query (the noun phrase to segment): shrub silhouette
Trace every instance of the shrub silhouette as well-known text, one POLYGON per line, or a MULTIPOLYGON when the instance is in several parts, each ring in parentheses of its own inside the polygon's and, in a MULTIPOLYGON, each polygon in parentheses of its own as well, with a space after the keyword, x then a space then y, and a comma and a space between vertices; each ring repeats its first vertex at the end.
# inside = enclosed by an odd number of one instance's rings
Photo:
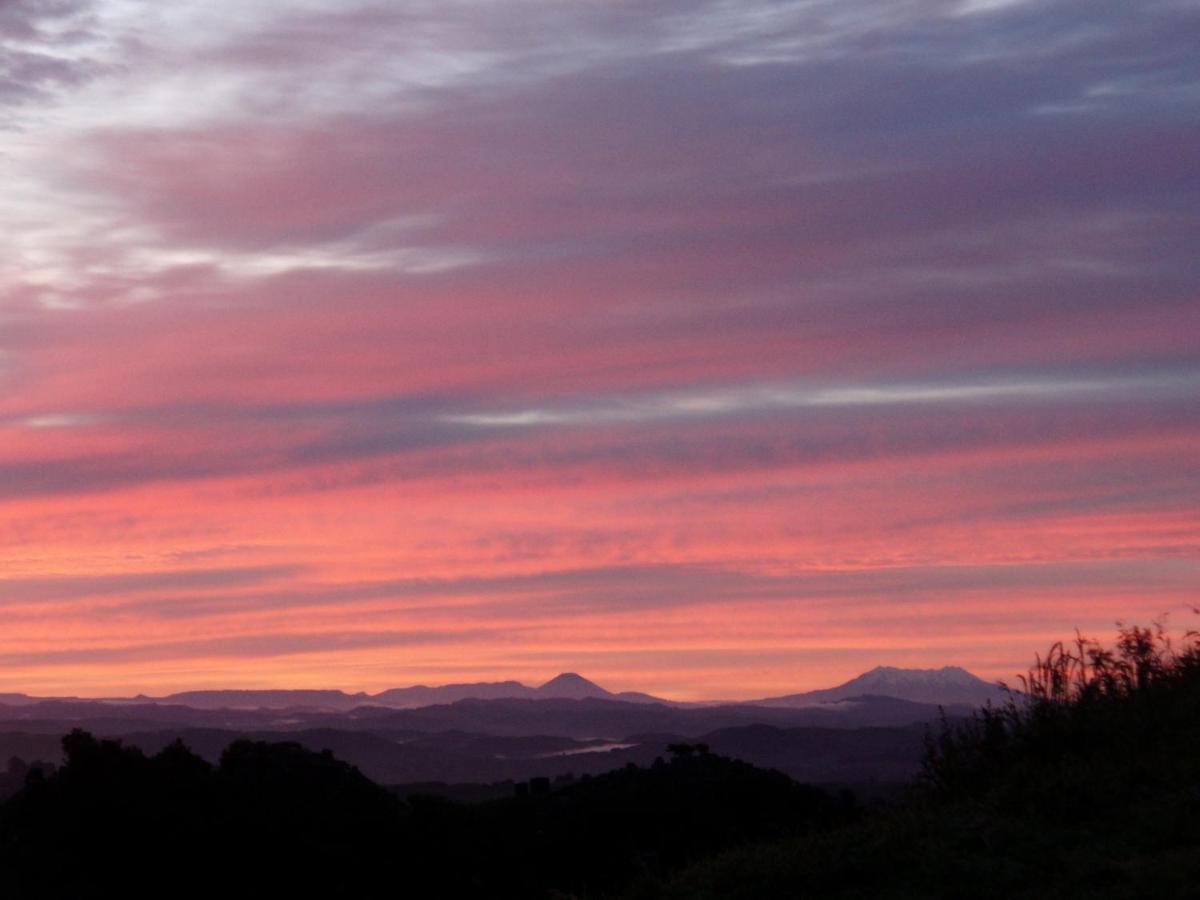
MULTIPOLYGON (((1104 760, 1116 754, 1141 758, 1153 753, 1153 747, 1173 744, 1178 734, 1195 730, 1200 678, 1200 642, 1195 631, 1185 633, 1181 647, 1176 647, 1160 622, 1151 627, 1121 626, 1113 649, 1077 634, 1072 644, 1055 643, 1020 679, 1020 691, 1009 690, 1007 702, 999 707, 985 706, 973 719, 953 727, 944 725, 938 737, 929 737, 922 773, 926 784, 938 793, 976 792, 1012 776, 1013 770, 1030 769, 1026 776, 1037 775, 1037 766, 1086 765, 1092 759, 1104 760)), ((1157 762, 1171 769, 1170 759, 1157 762)))

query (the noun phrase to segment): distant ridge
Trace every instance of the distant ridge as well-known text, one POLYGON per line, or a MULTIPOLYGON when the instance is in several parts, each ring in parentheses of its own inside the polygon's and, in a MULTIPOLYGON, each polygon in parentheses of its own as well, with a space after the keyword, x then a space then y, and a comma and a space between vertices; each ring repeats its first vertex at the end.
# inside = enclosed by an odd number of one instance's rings
POLYGON ((105 698, 40 698, 16 693, 0 694, 0 707, 32 707, 47 701, 117 705, 170 705, 202 710, 295 710, 305 712, 347 712, 362 707, 402 710, 457 703, 466 700, 605 700, 644 705, 653 704, 675 707, 714 706, 802 707, 868 698, 889 698, 912 703, 953 707, 971 707, 1003 701, 1003 690, 954 665, 936 669, 905 669, 881 665, 836 687, 742 702, 678 703, 638 691, 612 692, 576 672, 563 672, 536 687, 513 680, 446 684, 438 686, 419 685, 385 690, 375 694, 313 689, 279 690, 232 689, 183 691, 161 697, 105 698))
POLYGON ((339 690, 221 690, 180 692, 161 698, 141 698, 144 702, 177 704, 198 709, 259 709, 298 708, 339 710, 346 709, 369 702, 370 696, 364 693, 348 694, 339 690))
POLYGON ((50 699, 48 698, 37 698, 21 693, 0 693, 0 705, 19 706, 24 706, 36 704, 42 699, 50 699))
POLYGON ((981 706, 989 702, 998 703, 1006 696, 999 686, 988 682, 957 666, 948 666, 937 669, 910 669, 885 666, 879 666, 836 687, 750 701, 756 705, 783 707, 797 707, 845 700, 866 695, 890 697, 920 703, 948 706, 981 706))
POLYGON ((409 709, 457 702, 463 700, 536 699, 608 699, 636 703, 671 703, 666 700, 639 692, 612 692, 574 672, 563 672, 536 688, 517 681, 458 683, 436 686, 419 685, 385 690, 376 694, 343 692, 338 690, 219 690, 179 692, 159 698, 139 696, 137 702, 157 704, 176 704, 199 709, 299 709, 344 712, 362 706, 379 706, 397 709, 409 709))
POLYGON ((385 690, 369 698, 367 702, 398 708, 413 708, 430 705, 450 703, 465 699, 502 699, 528 697, 535 690, 517 681, 509 680, 500 682, 457 683, 440 686, 419 685, 410 687, 385 690))

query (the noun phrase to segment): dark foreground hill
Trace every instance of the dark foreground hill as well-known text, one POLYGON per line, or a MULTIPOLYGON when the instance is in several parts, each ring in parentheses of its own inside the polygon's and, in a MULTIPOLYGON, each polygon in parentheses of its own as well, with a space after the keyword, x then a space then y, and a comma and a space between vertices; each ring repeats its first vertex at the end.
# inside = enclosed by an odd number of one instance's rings
POLYGON ((1160 631, 1124 629, 1114 651, 1083 640, 1070 647, 1058 645, 1028 675, 1029 700, 984 712, 969 723, 945 730, 929 747, 923 780, 906 803, 869 815, 850 826, 813 835, 745 846, 665 878, 650 879, 627 896, 735 900, 739 898, 1004 898, 1099 898, 1103 900, 1200 897, 1200 650, 1193 632, 1182 651, 1173 651, 1160 631))
POLYGON ((417 796, 403 801, 329 754, 312 753, 293 743, 236 742, 214 767, 177 742, 153 756, 77 731, 64 739, 66 763, 51 774, 31 773, 25 788, 0 808, 0 862, 6 898, 115 897, 323 897, 518 898, 601 896, 645 876, 666 871, 752 840, 774 839, 835 826, 857 815, 852 801, 685 743, 647 767, 631 766, 553 789, 548 779, 534 779, 510 799, 465 806, 417 796))

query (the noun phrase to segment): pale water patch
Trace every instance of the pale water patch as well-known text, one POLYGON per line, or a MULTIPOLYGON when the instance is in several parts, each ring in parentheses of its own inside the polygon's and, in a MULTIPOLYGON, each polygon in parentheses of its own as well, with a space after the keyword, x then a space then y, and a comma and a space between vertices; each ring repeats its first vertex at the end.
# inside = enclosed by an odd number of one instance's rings
POLYGON ((608 742, 604 743, 540 754, 535 758, 548 758, 574 756, 593 753, 607 752, 614 750, 629 749, 637 746, 637 742, 608 742))

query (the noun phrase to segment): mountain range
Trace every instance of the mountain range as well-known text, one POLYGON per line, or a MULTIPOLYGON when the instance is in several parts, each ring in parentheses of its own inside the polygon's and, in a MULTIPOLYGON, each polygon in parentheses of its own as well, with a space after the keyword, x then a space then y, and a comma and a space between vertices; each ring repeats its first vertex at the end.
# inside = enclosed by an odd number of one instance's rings
POLYGON ((591 698, 613 699, 636 703, 671 703, 666 700, 638 692, 611 692, 574 672, 560 674, 538 686, 528 686, 516 681, 457 683, 438 686, 419 685, 385 690, 376 694, 350 693, 334 690, 221 690, 180 692, 159 698, 140 696, 134 699, 139 702, 183 705, 198 709, 238 708, 243 709, 311 709, 343 711, 362 706, 380 706, 396 709, 409 709, 457 702, 461 700, 538 699, 568 699, 579 700, 591 698))
POLYGON ((40 698, 16 693, 0 694, 0 706, 25 707, 47 701, 66 702, 97 702, 120 705, 159 705, 182 706, 198 710, 295 710, 345 712, 361 707, 410 709, 449 704, 465 700, 575 700, 596 699, 669 706, 743 706, 797 708, 834 703, 858 697, 889 697, 914 703, 947 706, 978 706, 1003 700, 1004 690, 955 665, 934 669, 909 669, 880 666, 835 687, 747 701, 680 703, 637 691, 612 692, 574 672, 564 672, 538 686, 529 686, 517 681, 458 683, 436 686, 419 685, 385 690, 375 694, 334 690, 287 689, 275 690, 199 690, 180 692, 158 697, 104 698, 94 701, 77 698, 40 698))

